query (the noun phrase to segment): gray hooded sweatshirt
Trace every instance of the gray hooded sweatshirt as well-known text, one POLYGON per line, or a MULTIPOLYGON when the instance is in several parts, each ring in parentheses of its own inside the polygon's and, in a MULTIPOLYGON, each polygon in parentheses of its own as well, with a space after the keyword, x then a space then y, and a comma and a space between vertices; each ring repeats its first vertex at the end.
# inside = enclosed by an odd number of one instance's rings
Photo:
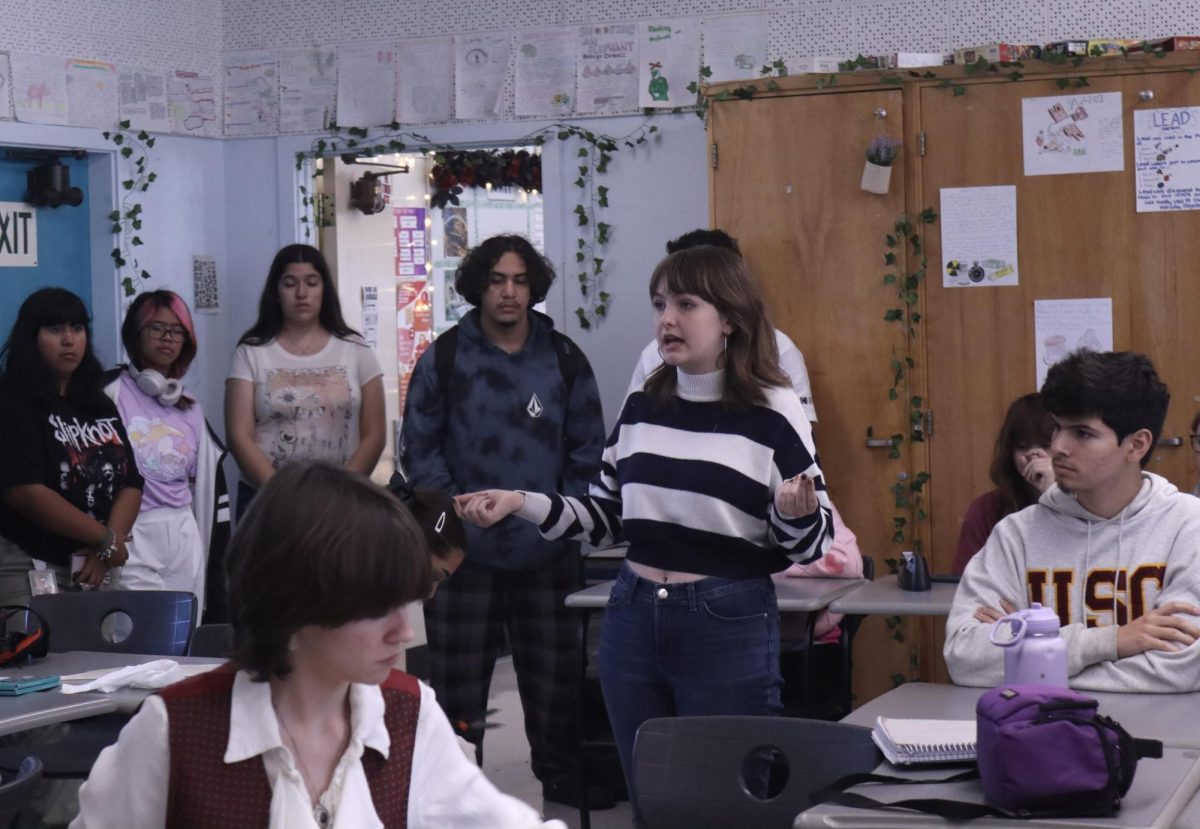
MULTIPOLYGON (((984 548, 970 560, 959 585, 947 623, 944 656, 953 682, 967 686, 994 686, 1003 682, 1003 649, 989 642, 990 625, 975 620, 974 613, 979 606, 999 608, 1002 597, 1023 609, 1035 601, 1058 612, 1067 649, 1070 685, 1077 689, 1126 692, 1187 692, 1200 690, 1200 641, 1172 652, 1155 650, 1117 659, 1117 628, 1172 600, 1200 605, 1200 499, 1187 495, 1158 475, 1144 472, 1141 490, 1119 515, 1107 520, 1088 512, 1071 495, 1052 485, 1035 505, 1007 516, 994 528, 984 548)), ((1200 617, 1184 616, 1199 627, 1200 617)))

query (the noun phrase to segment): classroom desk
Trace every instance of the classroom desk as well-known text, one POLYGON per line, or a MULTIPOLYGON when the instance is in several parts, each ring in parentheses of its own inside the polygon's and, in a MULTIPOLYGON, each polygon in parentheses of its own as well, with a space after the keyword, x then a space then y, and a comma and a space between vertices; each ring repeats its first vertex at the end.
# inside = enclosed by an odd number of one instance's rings
POLYGON ((949 614, 957 587, 956 583, 934 582, 931 590, 918 592, 899 589, 895 574, 865 582, 852 591, 836 599, 829 607, 832 612, 847 614, 928 615, 945 616, 949 614))
MULTIPOLYGON (((94 692, 70 695, 64 694, 58 689, 0 698, 0 736, 12 734, 43 726, 121 711, 131 713, 151 691, 126 688, 109 694, 94 692)), ((61 676, 101 669, 113 669, 163 658, 159 656, 119 654, 80 651, 50 654, 27 665, 0 669, 0 675, 41 674, 57 674, 61 676)), ((181 664, 221 663, 212 659, 197 657, 170 657, 181 664)))
MULTIPOLYGON (((1164 748, 1162 759, 1141 759, 1131 788, 1123 800, 1121 810, 1111 818, 1070 818, 1031 820, 984 818, 969 822, 971 826, 1001 827, 1005 829, 1027 829, 1032 826, 1078 829, 1173 829, 1178 819, 1189 807, 1200 785, 1200 753, 1190 749, 1164 748)), ((832 804, 821 804, 799 814, 793 822, 794 829, 806 827, 832 827, 836 829, 889 829, 893 827, 961 827, 966 825, 923 813, 861 809, 832 804)), ((923 786, 879 786, 860 787, 852 790, 884 802, 912 798, 946 798, 983 803, 983 791, 979 781, 923 786)), ((939 778, 955 773, 957 769, 950 767, 924 770, 898 769, 885 762, 876 769, 878 773, 904 776, 939 778)))
MULTIPOLYGON (((1110 716, 1136 737, 1161 740, 1165 746, 1187 749, 1200 749, 1200 718, 1195 715, 1200 709, 1200 692, 1173 694, 1130 694, 1082 691, 1098 701, 1100 713, 1110 716)), ((841 722, 871 727, 878 716, 944 719, 974 719, 977 699, 988 689, 947 684, 913 682, 898 686, 854 711, 841 722)))

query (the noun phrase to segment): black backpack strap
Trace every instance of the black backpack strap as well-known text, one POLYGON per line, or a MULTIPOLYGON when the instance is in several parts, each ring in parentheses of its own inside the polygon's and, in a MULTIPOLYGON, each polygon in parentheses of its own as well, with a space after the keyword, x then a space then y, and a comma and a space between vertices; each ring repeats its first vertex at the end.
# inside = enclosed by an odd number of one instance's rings
POLYGON ((437 378, 439 391, 443 399, 448 399, 451 379, 456 359, 457 343, 459 331, 457 325, 434 338, 434 367, 437 378))
POLYGON ((827 787, 808 795, 813 804, 830 803, 863 809, 915 811, 936 815, 952 821, 970 820, 985 816, 1004 817, 1014 817, 1013 813, 985 804, 934 798, 919 798, 888 802, 879 801, 846 789, 865 784, 936 784, 960 782, 979 779, 978 768, 974 768, 952 776, 934 779, 909 779, 869 773, 850 774, 836 781, 827 787))
POLYGON ((570 338, 556 330, 551 329, 551 338, 557 358, 559 370, 563 380, 568 400, 573 388, 574 384, 579 372, 579 359, 580 353, 578 347, 570 338))

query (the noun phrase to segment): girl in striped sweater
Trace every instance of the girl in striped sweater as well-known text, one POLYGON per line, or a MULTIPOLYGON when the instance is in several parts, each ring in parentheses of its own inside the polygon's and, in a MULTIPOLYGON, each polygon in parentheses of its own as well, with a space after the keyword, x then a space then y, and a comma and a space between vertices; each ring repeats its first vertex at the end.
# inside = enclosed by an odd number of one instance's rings
POLYGON ((774 336, 760 295, 743 260, 732 251, 705 246, 675 252, 657 265, 650 282, 658 345, 664 363, 629 395, 604 451, 601 471, 584 498, 493 489, 457 498, 464 518, 486 527, 513 513, 536 524, 546 538, 570 537, 599 545, 621 540, 629 542, 625 565, 613 588, 602 628, 598 667, 606 705, 627 781, 631 778, 633 741, 640 724, 648 718, 677 715, 772 714, 780 711, 779 622, 771 574, 819 558, 832 541, 830 505, 805 411, 779 368, 774 336))

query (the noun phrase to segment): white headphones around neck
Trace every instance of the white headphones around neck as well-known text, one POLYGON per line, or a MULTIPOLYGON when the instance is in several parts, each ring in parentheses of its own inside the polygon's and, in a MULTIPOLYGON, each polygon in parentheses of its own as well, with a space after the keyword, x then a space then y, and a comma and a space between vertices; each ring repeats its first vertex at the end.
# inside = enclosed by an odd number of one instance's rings
POLYGON ((130 364, 127 369, 139 389, 148 396, 156 398, 159 403, 165 406, 174 406, 181 398, 183 394, 183 384, 177 379, 168 379, 159 372, 153 369, 138 370, 134 365, 130 364))

